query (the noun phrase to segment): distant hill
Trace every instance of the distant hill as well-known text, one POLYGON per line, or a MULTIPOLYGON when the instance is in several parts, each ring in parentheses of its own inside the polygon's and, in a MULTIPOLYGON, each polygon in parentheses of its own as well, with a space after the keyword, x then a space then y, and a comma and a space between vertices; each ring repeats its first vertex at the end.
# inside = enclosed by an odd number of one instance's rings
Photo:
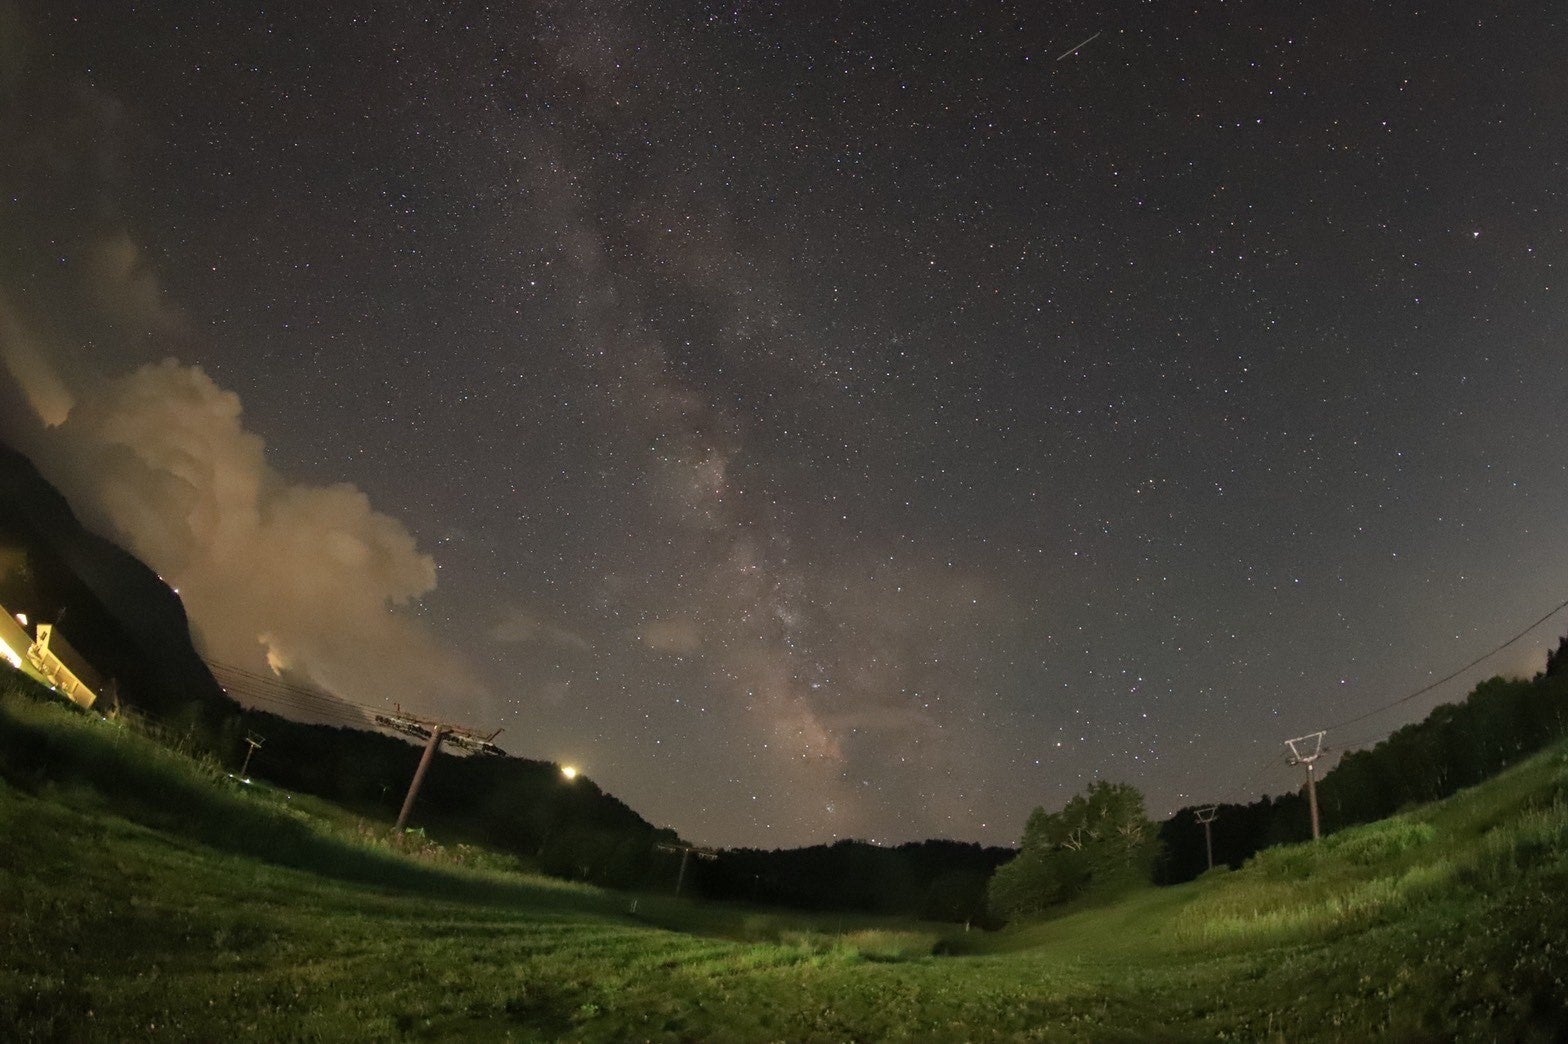
POLYGON ((905 915, 940 921, 983 922, 986 918, 986 886, 995 869, 1017 855, 1015 849, 946 840, 929 840, 886 847, 848 838, 834 843, 782 850, 729 849, 718 852, 713 860, 700 862, 694 870, 695 887, 706 897, 815 910, 848 910, 887 915, 905 915))

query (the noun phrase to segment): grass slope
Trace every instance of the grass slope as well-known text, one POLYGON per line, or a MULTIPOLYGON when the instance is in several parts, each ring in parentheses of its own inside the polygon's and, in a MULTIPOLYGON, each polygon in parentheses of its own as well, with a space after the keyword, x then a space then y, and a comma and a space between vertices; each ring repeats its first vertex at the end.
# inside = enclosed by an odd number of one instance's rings
POLYGON ((0 699, 0 1034, 7 1039, 377 1039, 398 1038, 661 1040, 1104 1039, 1557 1039, 1568 1024, 1568 748, 1558 747, 1454 799, 1305 846, 1269 850, 1244 869, 1168 889, 1144 889, 1103 905, 1001 933, 939 936, 928 926, 820 918, 601 892, 499 869, 435 863, 393 851, 332 807, 231 784, 216 769, 191 762, 114 727, 14 696, 0 699))

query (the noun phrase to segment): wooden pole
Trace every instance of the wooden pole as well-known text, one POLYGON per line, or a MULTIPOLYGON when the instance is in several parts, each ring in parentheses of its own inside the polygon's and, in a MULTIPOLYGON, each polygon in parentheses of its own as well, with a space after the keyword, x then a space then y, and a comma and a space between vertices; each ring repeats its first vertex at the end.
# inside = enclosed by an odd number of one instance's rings
POLYGON ((1308 794, 1311 818, 1312 834, 1314 841, 1320 840, 1320 827, 1319 808, 1315 785, 1315 777, 1312 760, 1305 762, 1308 794))
POLYGON ((681 895, 691 855, 695 852, 698 858, 711 860, 717 858, 714 852, 697 846, 668 843, 657 843, 654 848, 661 851, 682 853, 675 892, 677 898, 681 895))
POLYGON ((680 897, 691 851, 690 847, 682 849, 682 857, 678 875, 677 886, 675 893, 676 897, 680 897))
POLYGON ((422 756, 419 762, 394 828, 399 831, 403 829, 411 813, 416 797, 425 775, 441 742, 445 729, 440 726, 433 728, 422 756))
POLYGON ((247 736, 244 741, 249 746, 243 762, 240 774, 241 778, 247 778, 249 761, 257 749, 261 746, 263 741, 258 740, 253 737, 247 736))
POLYGON ((1214 866, 1212 847, 1212 824, 1217 814, 1217 806, 1210 806, 1196 810, 1196 817, 1204 826, 1205 832, 1208 869, 1212 870, 1214 866))

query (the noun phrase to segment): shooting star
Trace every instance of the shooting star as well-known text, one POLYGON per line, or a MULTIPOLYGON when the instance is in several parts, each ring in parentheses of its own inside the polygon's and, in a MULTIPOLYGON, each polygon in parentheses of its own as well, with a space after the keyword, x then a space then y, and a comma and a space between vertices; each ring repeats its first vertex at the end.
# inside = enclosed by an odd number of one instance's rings
POLYGON ((1060 55, 1056 60, 1058 62, 1076 53, 1103 33, 1103 30, 1097 32, 1074 47, 1060 55))

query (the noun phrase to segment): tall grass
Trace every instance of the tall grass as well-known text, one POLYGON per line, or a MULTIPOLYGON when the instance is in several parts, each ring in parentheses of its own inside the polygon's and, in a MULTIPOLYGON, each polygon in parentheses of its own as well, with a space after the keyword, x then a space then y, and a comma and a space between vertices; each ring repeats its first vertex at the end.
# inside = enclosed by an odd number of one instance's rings
POLYGON ((1459 794, 1436 806, 1343 831, 1320 841, 1272 848, 1256 855, 1244 868, 1204 891, 1188 909, 1178 934, 1184 941, 1209 943, 1264 942, 1330 938, 1410 913, 1427 905, 1453 902, 1458 887, 1491 892, 1568 852, 1568 806, 1563 799, 1568 763, 1558 751, 1523 765, 1486 785, 1459 794))
POLYGON ((1533 868, 1552 861, 1563 861, 1568 850, 1568 803, 1558 796, 1548 807, 1525 810, 1511 823, 1493 828, 1483 835, 1474 855, 1460 868, 1460 879, 1481 890, 1495 890, 1518 880, 1533 868))

